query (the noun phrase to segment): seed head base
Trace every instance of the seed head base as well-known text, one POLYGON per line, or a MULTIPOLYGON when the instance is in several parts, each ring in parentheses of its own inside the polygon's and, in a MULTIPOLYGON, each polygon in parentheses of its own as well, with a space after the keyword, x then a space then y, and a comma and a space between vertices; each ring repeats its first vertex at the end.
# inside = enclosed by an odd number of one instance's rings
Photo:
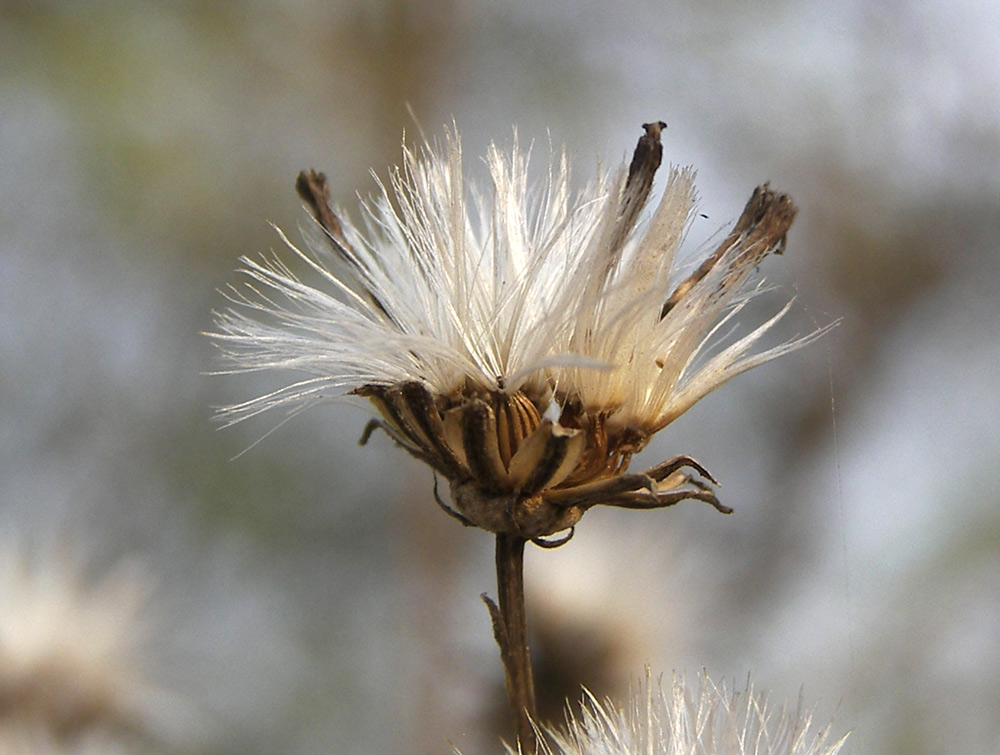
POLYGON ((732 510, 719 502, 709 483, 717 483, 708 470, 689 456, 678 456, 641 473, 626 472, 632 455, 646 440, 633 434, 621 438, 609 437, 600 417, 592 418, 577 408, 565 413, 557 423, 543 417, 526 394, 497 391, 491 395, 434 396, 426 385, 414 380, 386 387, 368 384, 354 392, 369 399, 383 416, 368 427, 361 441, 365 443, 374 427, 380 427, 405 450, 450 480, 452 506, 437 499, 444 509, 467 526, 475 526, 496 534, 509 534, 535 541, 573 528, 587 510, 599 504, 634 509, 664 508, 688 499, 705 501, 724 514, 732 510), (564 420, 580 427, 564 427, 564 420))

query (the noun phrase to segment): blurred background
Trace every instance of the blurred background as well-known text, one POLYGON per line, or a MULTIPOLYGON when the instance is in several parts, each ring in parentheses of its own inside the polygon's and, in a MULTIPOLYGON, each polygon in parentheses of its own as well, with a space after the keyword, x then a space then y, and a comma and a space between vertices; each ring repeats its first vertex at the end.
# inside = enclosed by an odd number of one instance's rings
POLYGON ((842 320, 821 342, 734 380, 659 435, 635 467, 687 452, 719 476, 730 518, 694 502, 661 512, 593 511, 564 549, 528 552, 529 607, 543 708, 553 719, 584 683, 598 695, 623 695, 648 662, 656 674, 700 670, 741 687, 748 676, 777 703, 804 698, 855 753, 996 753, 1000 737, 1000 398, 1000 306, 1000 5, 984 0, 669 2, 421 0, 241 2, 8 2, 0 5, 0 732, 28 752, 392 753, 498 752, 505 725, 501 668, 480 593, 493 590, 491 537, 460 527, 433 505, 431 474, 381 436, 359 449, 366 413, 336 404, 302 415, 254 445, 280 417, 217 430, 212 408, 258 395, 281 380, 208 376, 218 365, 204 336, 240 256, 279 247, 271 221, 295 237, 304 213, 292 188, 299 169, 325 170, 339 202, 350 209, 398 159, 401 134, 438 136, 453 118, 462 132, 468 172, 481 178, 486 144, 534 143, 539 164, 552 144, 566 143, 579 183, 629 157, 645 121, 666 120, 665 160, 697 166, 701 207, 686 252, 695 255, 735 220, 754 187, 768 179, 801 207, 786 253, 762 266, 774 289, 746 318, 755 320, 796 295, 784 336, 842 320))

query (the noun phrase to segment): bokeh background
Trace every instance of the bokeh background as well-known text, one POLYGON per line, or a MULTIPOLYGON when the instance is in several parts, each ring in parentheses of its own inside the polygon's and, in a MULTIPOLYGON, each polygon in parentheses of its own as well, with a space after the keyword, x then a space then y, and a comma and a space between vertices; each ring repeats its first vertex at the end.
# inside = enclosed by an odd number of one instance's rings
MULTIPOLYGON (((594 511, 562 550, 528 553, 529 604, 541 690, 550 716, 585 683, 598 694, 622 695, 648 662, 656 673, 706 671, 741 687, 748 675, 778 703, 803 697, 838 734, 853 729, 846 753, 922 754, 1000 752, 1000 321, 1000 5, 984 0, 669 2, 421 0, 241 2, 8 2, 0 2, 0 542, 4 574, 0 574, 0 734, 19 725, 9 672, 21 653, 5 639, 27 611, 32 639, 63 631, 70 656, 97 636, 72 617, 85 610, 121 648, 101 654, 130 714, 128 745, 113 726, 102 751, 245 753, 391 753, 496 752, 503 729, 501 671, 480 593, 493 590, 491 539, 449 520, 433 505, 431 474, 378 435, 365 449, 356 445, 367 415, 337 404, 298 417, 258 443, 279 417, 217 430, 211 408, 260 394, 277 380, 207 376, 218 364, 204 336, 240 256, 280 246, 270 221, 292 232, 305 215, 291 186, 302 168, 325 170, 339 202, 351 208, 398 159, 401 135, 440 135, 453 118, 462 132, 470 175, 489 141, 535 143, 537 158, 565 142, 579 182, 629 156, 645 120, 666 120, 665 159, 698 167, 701 208, 686 250, 693 255, 738 215, 754 186, 766 180, 792 194, 801 209, 785 255, 762 266, 774 290, 751 318, 797 295, 786 336, 842 320, 822 341, 727 384, 666 430, 637 463, 690 453, 720 477, 731 518, 693 502, 661 512, 594 511), (45 611, 64 584, 66 612, 45 611)), ((49 745, 71 749, 102 740, 86 727, 62 727, 49 745)))

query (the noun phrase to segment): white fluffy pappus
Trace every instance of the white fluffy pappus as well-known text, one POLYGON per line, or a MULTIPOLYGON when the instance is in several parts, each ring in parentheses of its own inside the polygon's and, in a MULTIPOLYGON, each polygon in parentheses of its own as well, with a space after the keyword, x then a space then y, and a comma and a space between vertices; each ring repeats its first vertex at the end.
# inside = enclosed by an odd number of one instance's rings
POLYGON ((745 244, 731 242, 725 259, 692 287, 680 305, 661 318, 661 309, 679 278, 674 262, 695 208, 694 170, 672 167, 659 206, 645 225, 621 226, 620 203, 627 179, 626 167, 601 175, 574 195, 566 153, 550 161, 544 182, 533 188, 528 179, 528 155, 515 143, 509 155, 491 145, 486 160, 491 181, 488 191, 465 181, 458 133, 448 132, 443 149, 404 147, 402 164, 378 197, 361 203, 362 226, 343 221, 338 260, 322 228, 308 227, 306 250, 280 238, 326 286, 306 285, 279 256, 242 260, 246 284, 228 290, 233 307, 217 313, 218 332, 213 334, 233 372, 280 369, 312 375, 278 392, 228 409, 223 415, 234 421, 278 406, 299 407, 366 385, 421 379, 438 395, 460 390, 467 380, 513 392, 532 379, 552 382, 560 394, 580 396, 584 403, 659 428, 734 375, 814 340, 822 330, 750 357, 746 353, 785 310, 695 369, 722 316, 733 314, 749 297, 742 284, 767 249, 747 256, 745 244))
MULTIPOLYGON (((730 690, 726 685, 714 683, 703 669, 694 683, 684 675, 674 675, 669 688, 653 683, 648 670, 645 681, 622 707, 609 699, 602 702, 586 692, 578 711, 569 709, 564 727, 542 727, 540 755, 838 755, 848 735, 833 740, 828 726, 814 727, 812 710, 805 707, 801 698, 794 708, 773 705, 764 694, 756 692, 749 680, 743 691, 730 690)), ((507 755, 518 755, 518 751, 507 747, 507 755)))

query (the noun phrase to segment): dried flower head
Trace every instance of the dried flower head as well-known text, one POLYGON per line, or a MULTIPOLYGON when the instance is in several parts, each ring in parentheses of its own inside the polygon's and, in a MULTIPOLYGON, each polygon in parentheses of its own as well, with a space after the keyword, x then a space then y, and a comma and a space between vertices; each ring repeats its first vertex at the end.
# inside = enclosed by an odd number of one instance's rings
MULTIPOLYGON (((801 698, 795 710, 771 706, 766 695, 757 693, 749 682, 743 692, 729 691, 724 684, 716 685, 703 670, 696 683, 690 684, 685 677, 674 675, 669 692, 660 686, 654 690, 648 671, 645 683, 623 709, 608 699, 603 704, 587 692, 578 713, 569 711, 565 728, 546 727, 540 742, 539 755, 722 755, 838 755, 848 735, 831 742, 829 726, 816 729, 813 725, 813 711, 804 708, 801 698)), ((514 755, 520 751, 507 748, 508 755, 514 755)))
POLYGON ((270 394, 222 411, 233 422, 282 406, 294 413, 323 400, 347 393, 369 399, 381 416, 375 423, 407 451, 450 480, 453 506, 441 505, 465 524, 536 540, 570 528, 596 503, 645 510, 697 498, 727 513, 710 488, 711 475, 692 458, 679 456, 638 474, 627 472, 631 458, 661 429, 729 378, 807 343, 818 333, 754 354, 753 346, 788 308, 725 347, 713 349, 719 327, 741 310, 756 290, 746 280, 767 254, 781 251, 796 209, 789 197, 764 186, 757 188, 732 231, 702 264, 684 276, 673 265, 696 205, 692 169, 671 167, 660 203, 646 223, 640 221, 662 158, 661 122, 646 124, 631 162, 573 195, 565 154, 552 162, 541 186, 528 185, 528 157, 515 145, 509 157, 491 146, 486 160, 493 184, 488 192, 465 186, 459 137, 449 132, 443 148, 403 149, 403 163, 377 197, 362 204, 360 227, 331 207, 324 175, 303 172, 296 186, 317 219, 305 251, 289 245, 320 283, 311 286, 278 258, 242 259, 247 282, 228 291, 231 307, 217 314, 217 340, 234 371, 293 369, 311 376, 270 394))
POLYGON ((67 751, 96 751, 84 747, 84 742, 140 742, 148 746, 155 742, 182 741, 201 723, 192 703, 155 682, 151 667, 157 639, 151 625, 153 585, 148 575, 133 562, 121 562, 96 579, 88 577, 82 562, 61 548, 29 549, 11 541, 0 542, 0 752, 25 737, 24 752, 49 752, 41 743, 48 737, 67 744, 67 751), (28 740, 38 744, 28 748, 28 740))

